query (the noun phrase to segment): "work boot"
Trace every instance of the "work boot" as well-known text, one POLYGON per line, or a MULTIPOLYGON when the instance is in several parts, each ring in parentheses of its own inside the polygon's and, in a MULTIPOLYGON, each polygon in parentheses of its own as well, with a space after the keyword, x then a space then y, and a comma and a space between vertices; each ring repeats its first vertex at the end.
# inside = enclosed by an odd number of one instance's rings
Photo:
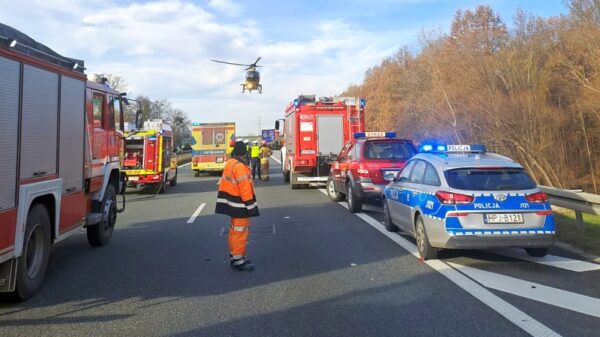
POLYGON ((243 259, 239 259, 241 260, 233 260, 230 262, 230 266, 235 270, 240 271, 251 271, 254 269, 254 265, 249 260, 243 259))

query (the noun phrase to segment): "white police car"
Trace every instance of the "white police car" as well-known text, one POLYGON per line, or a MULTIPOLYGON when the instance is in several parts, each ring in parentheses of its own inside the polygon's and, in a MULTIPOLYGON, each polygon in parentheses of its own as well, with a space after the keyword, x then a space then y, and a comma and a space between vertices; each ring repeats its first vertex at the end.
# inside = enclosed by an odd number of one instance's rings
POLYGON ((554 217, 546 194, 540 190, 521 165, 506 157, 486 152, 484 145, 422 145, 419 154, 411 158, 390 184, 385 187, 383 203, 386 229, 390 231, 402 230, 415 237, 420 255, 426 259, 436 258, 439 249, 473 249, 497 247, 522 247, 531 256, 545 256, 554 241, 555 230, 554 217))

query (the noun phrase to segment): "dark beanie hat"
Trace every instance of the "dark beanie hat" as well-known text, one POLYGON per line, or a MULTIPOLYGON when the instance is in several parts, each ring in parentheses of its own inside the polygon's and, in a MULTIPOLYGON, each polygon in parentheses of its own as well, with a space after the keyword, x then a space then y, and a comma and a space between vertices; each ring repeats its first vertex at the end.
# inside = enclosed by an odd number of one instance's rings
POLYGON ((243 141, 237 141, 234 146, 232 153, 233 156, 245 156, 247 153, 247 149, 246 144, 243 143, 243 141))

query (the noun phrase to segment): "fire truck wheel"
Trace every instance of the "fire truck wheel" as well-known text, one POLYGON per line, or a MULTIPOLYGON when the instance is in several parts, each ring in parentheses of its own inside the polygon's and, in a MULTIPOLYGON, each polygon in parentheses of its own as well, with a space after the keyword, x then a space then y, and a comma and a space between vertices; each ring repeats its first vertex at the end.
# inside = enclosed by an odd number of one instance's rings
POLYGON ((36 204, 31 209, 27 218, 22 254, 18 261, 15 295, 18 300, 25 300, 31 297, 38 289, 41 285, 47 269, 50 255, 51 238, 50 219, 47 208, 40 204, 36 204))
POLYGON ((341 201, 345 198, 343 194, 336 191, 335 188, 333 179, 329 176, 327 183, 326 189, 328 195, 332 201, 337 202, 341 201))
POLYGON ((290 171, 283 171, 284 181, 284 182, 289 183, 290 181, 290 171))
POLYGON ((116 193, 113 185, 109 184, 106 189, 102 206, 102 211, 103 215, 101 223, 86 227, 88 241, 90 245, 96 247, 103 246, 109 243, 116 223, 117 212, 116 193))
POLYGON ((170 186, 175 186, 177 185, 177 181, 178 173, 176 168, 175 176, 169 183, 170 186))
POLYGON ((350 181, 348 182, 347 183, 347 190, 346 197, 348 205, 348 208, 351 213, 358 213, 362 211, 362 200, 359 199, 354 192, 351 181, 350 181))

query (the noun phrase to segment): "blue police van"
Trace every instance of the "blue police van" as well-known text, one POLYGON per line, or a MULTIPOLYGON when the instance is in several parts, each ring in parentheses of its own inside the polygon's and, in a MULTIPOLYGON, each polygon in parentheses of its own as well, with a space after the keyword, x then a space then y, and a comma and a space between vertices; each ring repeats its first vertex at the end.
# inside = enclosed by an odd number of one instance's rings
POLYGON ((537 185, 521 165, 507 157, 487 152, 483 145, 437 145, 425 144, 420 147, 420 153, 411 158, 390 184, 384 188, 383 203, 386 230, 392 231, 401 230, 415 237, 419 254, 426 259, 435 259, 440 249, 476 249, 506 247, 524 248, 529 255, 539 257, 546 255, 555 238, 554 216, 546 195, 537 185))

